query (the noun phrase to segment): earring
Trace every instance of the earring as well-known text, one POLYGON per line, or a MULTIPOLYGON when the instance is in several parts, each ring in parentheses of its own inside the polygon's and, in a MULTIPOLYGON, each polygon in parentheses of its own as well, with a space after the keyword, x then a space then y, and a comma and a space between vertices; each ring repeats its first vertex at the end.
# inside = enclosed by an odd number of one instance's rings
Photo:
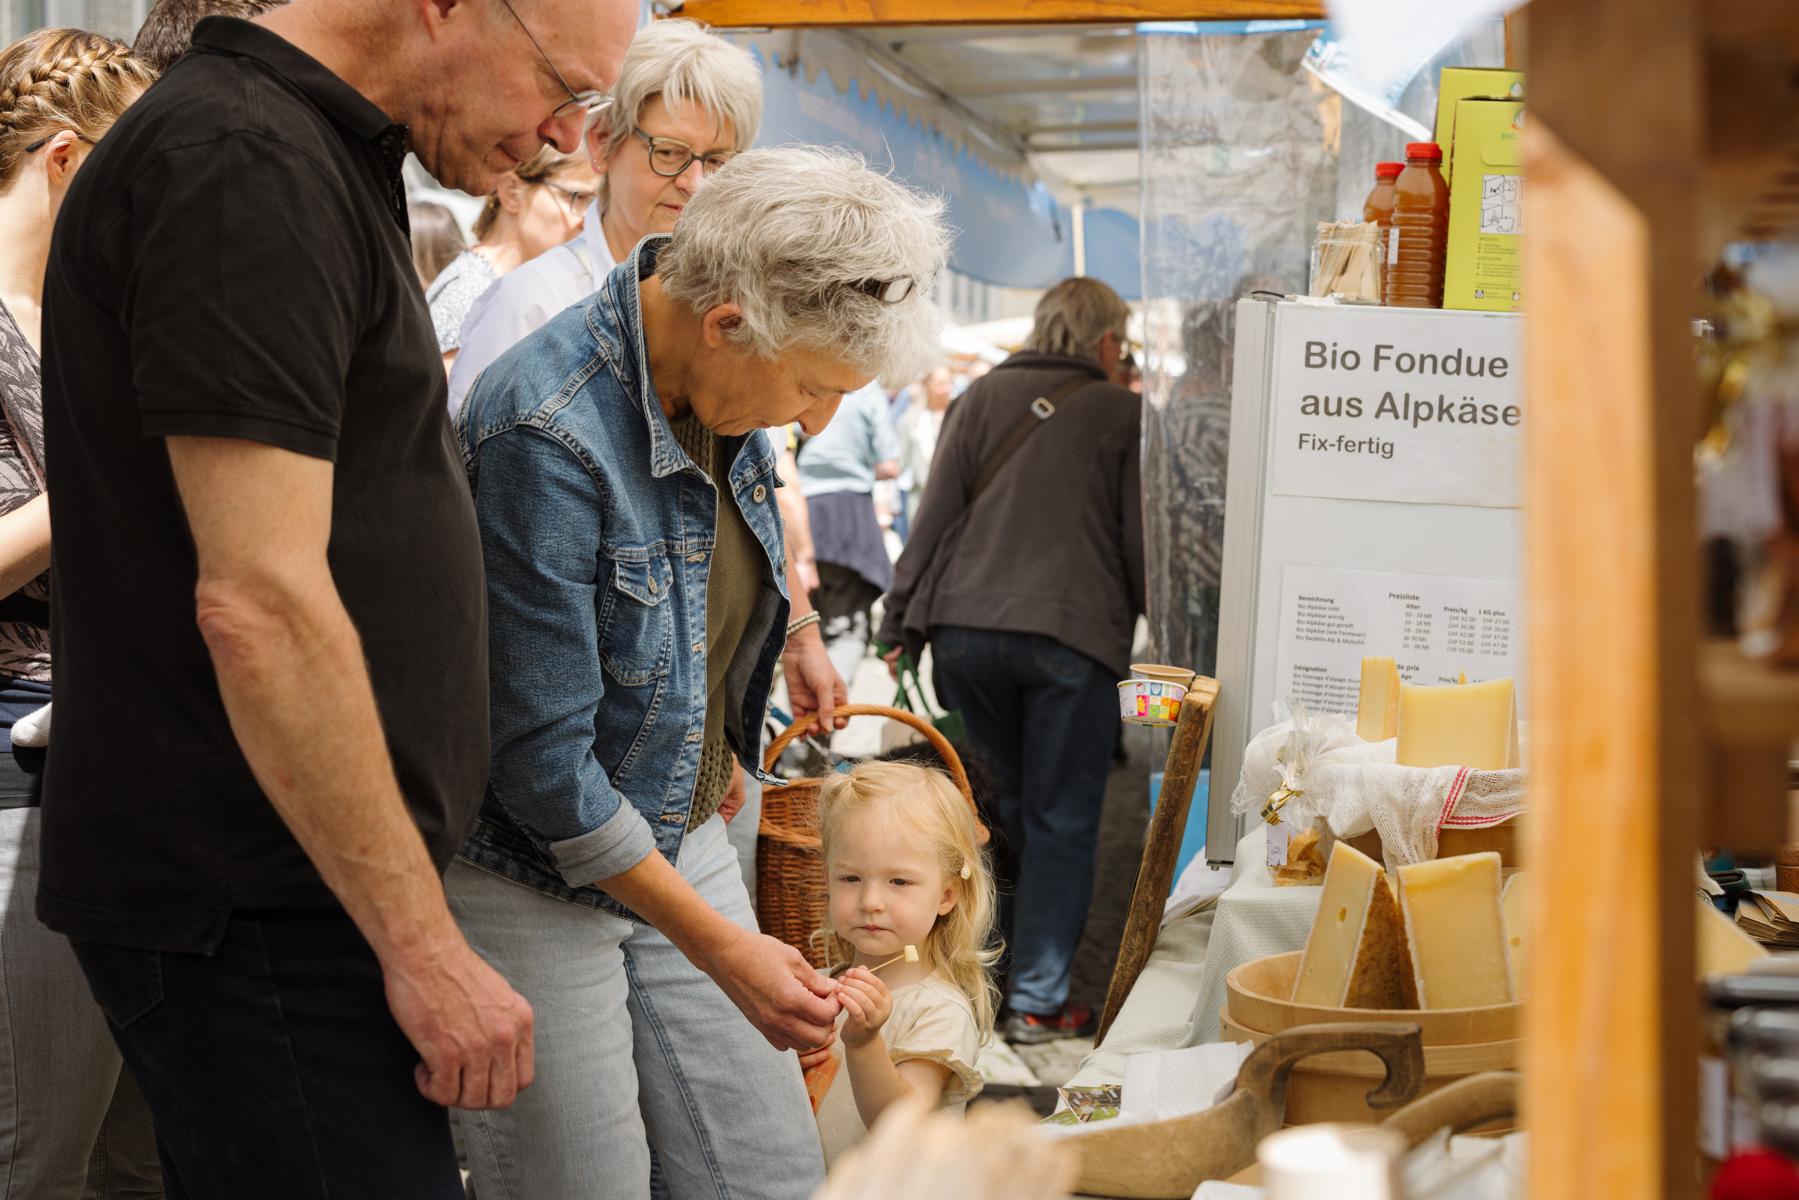
POLYGON ((965 860, 961 867, 959 874, 961 879, 966 881, 972 878, 972 866, 969 862, 965 860))

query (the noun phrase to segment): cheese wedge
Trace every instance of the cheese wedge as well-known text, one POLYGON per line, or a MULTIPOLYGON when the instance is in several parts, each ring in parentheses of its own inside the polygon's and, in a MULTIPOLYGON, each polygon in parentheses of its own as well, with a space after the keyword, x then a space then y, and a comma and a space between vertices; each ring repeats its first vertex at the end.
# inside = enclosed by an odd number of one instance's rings
POLYGON ((1400 679, 1395 658, 1370 656, 1362 659, 1357 719, 1358 734, 1364 741, 1381 741, 1396 736, 1398 729, 1400 679))
POLYGON ((1524 872, 1519 871, 1505 881, 1501 897, 1509 960, 1515 994, 1521 999, 1527 995, 1527 934, 1528 904, 1524 872))
POLYGON ((1463 766, 1481 770, 1500 770, 1520 765, 1514 682, 1508 678, 1464 685, 1438 686, 1400 684, 1396 756, 1398 764, 1418 767, 1463 766))
POLYGON ((1497 853, 1488 852, 1404 865, 1399 868, 1401 908, 1419 1005, 1425 1009, 1452 1009, 1505 1004, 1515 1000, 1501 900, 1501 859, 1497 853))
POLYGON ((1293 999, 1296 1004, 1358 1008, 1416 1008, 1399 909, 1382 866, 1341 840, 1334 847, 1323 884, 1319 910, 1301 958, 1293 999))
POLYGON ((1708 898, 1702 896, 1698 898, 1697 931, 1697 976, 1703 980, 1706 976, 1744 973, 1757 960, 1769 957, 1769 952, 1715 907, 1708 898))

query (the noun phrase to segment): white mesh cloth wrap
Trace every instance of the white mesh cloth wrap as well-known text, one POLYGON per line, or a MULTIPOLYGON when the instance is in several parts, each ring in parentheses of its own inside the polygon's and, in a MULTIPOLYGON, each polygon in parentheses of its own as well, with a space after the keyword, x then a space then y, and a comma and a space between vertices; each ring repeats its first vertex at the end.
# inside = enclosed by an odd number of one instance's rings
MULTIPOLYGON (((1387 868, 1435 859, 1442 828, 1488 828, 1518 815, 1525 809, 1526 774, 1523 769, 1483 771, 1462 767, 1419 768, 1395 764, 1396 738, 1374 743, 1356 740, 1325 749, 1314 757, 1300 784, 1302 791, 1282 809, 1283 819, 1295 832, 1309 827, 1315 818, 1324 817, 1333 836, 1347 839, 1375 830, 1381 835, 1387 868)), ((1246 752, 1243 772, 1232 798, 1233 811, 1257 811, 1284 782, 1277 758, 1293 738, 1293 721, 1279 723, 1257 735, 1246 752)))
POLYGON ((1375 830, 1381 838, 1387 868, 1436 859, 1441 831, 1446 828, 1490 828, 1520 814, 1525 808, 1525 773, 1522 769, 1479 771, 1464 767, 1419 768, 1392 764, 1393 744, 1391 740, 1368 747, 1385 751, 1386 762, 1341 760, 1320 762, 1311 774, 1314 789, 1328 798, 1327 818, 1333 835, 1344 839, 1375 830))
MULTIPOLYGON (((1280 811, 1282 821, 1296 831, 1307 829, 1325 812, 1310 780, 1313 773, 1333 753, 1366 745, 1357 735, 1352 721, 1336 713, 1315 714, 1301 710, 1260 732, 1246 748, 1239 778, 1231 798, 1232 811, 1258 818, 1276 791, 1286 786, 1294 790, 1280 811)), ((1285 707, 1277 704, 1277 714, 1285 707)))

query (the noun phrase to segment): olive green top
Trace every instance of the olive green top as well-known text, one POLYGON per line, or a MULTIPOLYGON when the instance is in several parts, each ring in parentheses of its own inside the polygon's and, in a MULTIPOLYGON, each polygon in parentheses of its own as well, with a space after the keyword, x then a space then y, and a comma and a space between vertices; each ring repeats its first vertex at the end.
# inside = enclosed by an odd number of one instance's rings
MULTIPOLYGON (((719 488, 714 548, 708 578, 706 624, 706 714, 701 758, 689 814, 688 829, 697 828, 717 812, 733 777, 733 757, 724 735, 726 673, 749 626, 758 597, 768 557, 744 518, 727 485, 719 488)), ((729 463, 720 464, 720 440, 690 414, 670 423, 673 433, 684 452, 715 482, 728 472, 729 463)))

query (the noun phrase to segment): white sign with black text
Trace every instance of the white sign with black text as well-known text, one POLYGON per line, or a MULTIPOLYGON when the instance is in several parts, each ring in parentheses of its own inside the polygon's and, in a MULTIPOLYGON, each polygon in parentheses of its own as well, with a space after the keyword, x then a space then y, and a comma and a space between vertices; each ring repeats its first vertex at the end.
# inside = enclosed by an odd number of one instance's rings
POLYGON ((1404 681, 1421 684, 1452 684, 1463 674, 1475 681, 1520 675, 1519 585, 1512 581, 1290 565, 1283 572, 1279 635, 1276 658, 1276 695, 1314 711, 1354 715, 1358 704, 1361 661, 1364 656, 1394 657, 1404 681))
POLYGON ((1283 495, 1510 508, 1521 505, 1522 387, 1518 350, 1520 323, 1513 315, 1412 313, 1399 309, 1297 306, 1283 310, 1273 361, 1271 397, 1275 408, 1271 490, 1283 495))

